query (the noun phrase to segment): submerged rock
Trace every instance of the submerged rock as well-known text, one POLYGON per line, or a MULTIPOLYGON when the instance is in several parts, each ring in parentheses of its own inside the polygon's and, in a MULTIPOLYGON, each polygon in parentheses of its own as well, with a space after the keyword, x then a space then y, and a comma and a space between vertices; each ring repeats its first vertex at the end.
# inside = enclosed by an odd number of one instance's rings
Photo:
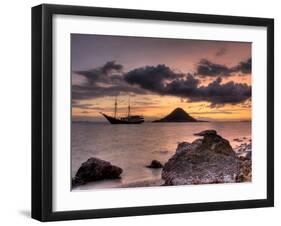
POLYGON ((152 160, 150 164, 151 165, 147 165, 148 168, 162 168, 163 166, 161 162, 157 160, 152 160))
POLYGON ((72 185, 74 186, 84 184, 91 181, 94 181, 106 179, 116 179, 120 178, 120 174, 121 174, 123 170, 119 167, 111 164, 110 162, 106 161, 96 158, 89 158, 86 162, 82 163, 75 176, 72 180, 72 185))
POLYGON ((221 183, 227 183, 236 182, 236 179, 239 174, 239 161, 228 140, 225 139, 218 135, 215 130, 207 130, 196 134, 198 136, 203 136, 203 139, 198 139, 190 143, 185 142, 178 145, 176 152, 168 161, 164 166, 162 172, 162 178, 165 182, 165 185, 175 185, 198 184, 221 183))
POLYGON ((153 151, 153 153, 162 154, 168 154, 170 152, 167 150, 159 150, 157 151, 153 151))
POLYGON ((238 142, 242 142, 244 141, 238 138, 234 138, 236 139, 234 139, 232 140, 238 142))

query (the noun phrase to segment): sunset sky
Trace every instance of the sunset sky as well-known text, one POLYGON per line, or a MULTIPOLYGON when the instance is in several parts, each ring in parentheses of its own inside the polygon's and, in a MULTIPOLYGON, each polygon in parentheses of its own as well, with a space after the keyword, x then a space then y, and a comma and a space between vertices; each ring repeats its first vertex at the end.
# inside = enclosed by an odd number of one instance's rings
POLYGON ((118 102, 118 116, 123 116, 127 111, 129 94, 132 114, 144 115, 145 120, 152 120, 163 117, 179 106, 196 119, 215 121, 220 120, 226 121, 241 120, 251 120, 251 43, 197 40, 154 38, 73 34, 71 34, 71 43, 72 85, 72 111, 73 119, 89 119, 99 121, 104 120, 98 112, 102 112, 112 115, 116 95, 118 102))

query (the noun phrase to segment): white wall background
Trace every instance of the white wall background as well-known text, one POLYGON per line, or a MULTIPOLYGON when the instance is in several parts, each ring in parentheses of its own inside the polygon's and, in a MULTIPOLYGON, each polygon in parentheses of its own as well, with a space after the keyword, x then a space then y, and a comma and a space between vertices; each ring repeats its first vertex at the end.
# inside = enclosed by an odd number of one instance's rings
MULTIPOLYGON (((38 222, 30 218, 30 197, 31 139, 31 117, 30 113, 31 103, 31 50, 31 14, 30 8, 45 1, 25 0, 1 1, 1 11, 0 60, 1 64, 0 85, 0 177, 1 184, 0 189, 0 225, 38 225, 38 222)), ((275 0, 254 1, 236 0, 229 1, 221 0, 198 0, 194 1, 180 0, 167 1, 159 0, 144 0, 140 1, 124 0, 63 0, 53 1, 48 0, 44 3, 65 4, 142 9, 152 10, 175 11, 198 13, 221 14, 243 16, 266 17, 275 18, 275 91, 275 140, 275 166, 276 195, 275 208, 269 208, 208 212, 146 216, 77 221, 59 222, 51 223, 57 225, 150 225, 154 224, 167 225, 175 224, 198 225, 226 225, 230 226, 239 224, 248 225, 260 224, 264 225, 281 221, 279 216, 281 209, 281 180, 280 176, 281 168, 280 163, 281 133, 281 119, 277 116, 281 114, 280 104, 281 90, 276 84, 281 84, 281 79, 279 75, 281 71, 280 61, 281 43, 281 18, 279 2, 275 0)))

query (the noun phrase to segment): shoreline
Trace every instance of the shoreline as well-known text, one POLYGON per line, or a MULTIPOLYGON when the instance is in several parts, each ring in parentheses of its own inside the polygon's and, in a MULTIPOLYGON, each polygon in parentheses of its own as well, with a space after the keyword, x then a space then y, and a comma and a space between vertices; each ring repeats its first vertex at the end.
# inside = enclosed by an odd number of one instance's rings
MULTIPOLYGON (((76 191, 97 190, 103 189, 120 188, 125 188, 146 187, 150 187, 161 186, 164 184, 164 180, 160 177, 147 179, 142 179, 124 183, 122 183, 122 179, 105 179, 103 180, 90 182, 86 184, 76 186, 71 188, 72 191, 76 191)), ((251 136, 246 136, 242 137, 238 136, 237 137, 229 141, 232 143, 236 143, 236 145, 231 145, 233 149, 234 152, 236 153, 237 157, 245 157, 248 151, 249 151, 247 147, 251 144, 251 136)), ((161 171, 162 173, 162 168, 161 171)))
MULTIPOLYGON (((82 185, 71 188, 71 191, 80 191, 97 190, 106 189, 125 188, 129 188, 146 187, 150 187, 161 186, 164 184, 164 180, 160 179, 151 179, 143 180, 132 182, 122 184, 121 182, 119 185, 118 185, 107 187, 101 187, 97 186, 97 183, 98 182, 92 182, 85 185, 82 185), (92 188, 87 188, 90 187, 92 188), (96 186, 98 187, 95 187, 96 186)), ((110 180, 105 180, 103 181, 99 181, 98 183, 100 184, 103 182, 110 182, 110 180)), ((113 181, 112 179, 111 182, 113 181)))

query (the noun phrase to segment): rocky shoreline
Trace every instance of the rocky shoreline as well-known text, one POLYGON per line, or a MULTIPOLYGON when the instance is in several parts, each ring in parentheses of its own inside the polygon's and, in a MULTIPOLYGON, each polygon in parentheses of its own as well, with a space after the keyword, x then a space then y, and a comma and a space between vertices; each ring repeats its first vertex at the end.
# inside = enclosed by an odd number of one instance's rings
POLYGON ((238 153, 233 150, 228 140, 227 140, 222 137, 214 130, 208 130, 195 134, 195 135, 203 137, 195 140, 191 143, 185 142, 179 144, 174 155, 165 164, 162 171, 162 178, 165 182, 165 185, 177 185, 200 184, 225 183, 246 182, 251 181, 251 145, 241 145, 238 153), (242 157, 242 151, 246 155, 242 157))
MULTIPOLYGON (((166 186, 175 185, 205 184, 222 183, 250 182, 252 178, 252 151, 251 139, 248 144, 244 138, 236 138, 236 141, 241 144, 233 149, 228 140, 222 137, 214 130, 206 130, 194 135, 201 137, 191 142, 182 142, 178 144, 175 154, 164 164, 156 160, 152 160, 150 164, 145 167, 157 170, 162 170, 161 177, 154 182, 153 181, 137 182, 129 185, 120 185, 120 187, 138 187, 166 185, 166 186)), ((90 158, 81 165, 72 181, 72 185, 73 187, 85 184, 85 183, 103 180, 120 179, 123 171, 120 167, 113 165, 109 162, 96 158, 90 158)))

